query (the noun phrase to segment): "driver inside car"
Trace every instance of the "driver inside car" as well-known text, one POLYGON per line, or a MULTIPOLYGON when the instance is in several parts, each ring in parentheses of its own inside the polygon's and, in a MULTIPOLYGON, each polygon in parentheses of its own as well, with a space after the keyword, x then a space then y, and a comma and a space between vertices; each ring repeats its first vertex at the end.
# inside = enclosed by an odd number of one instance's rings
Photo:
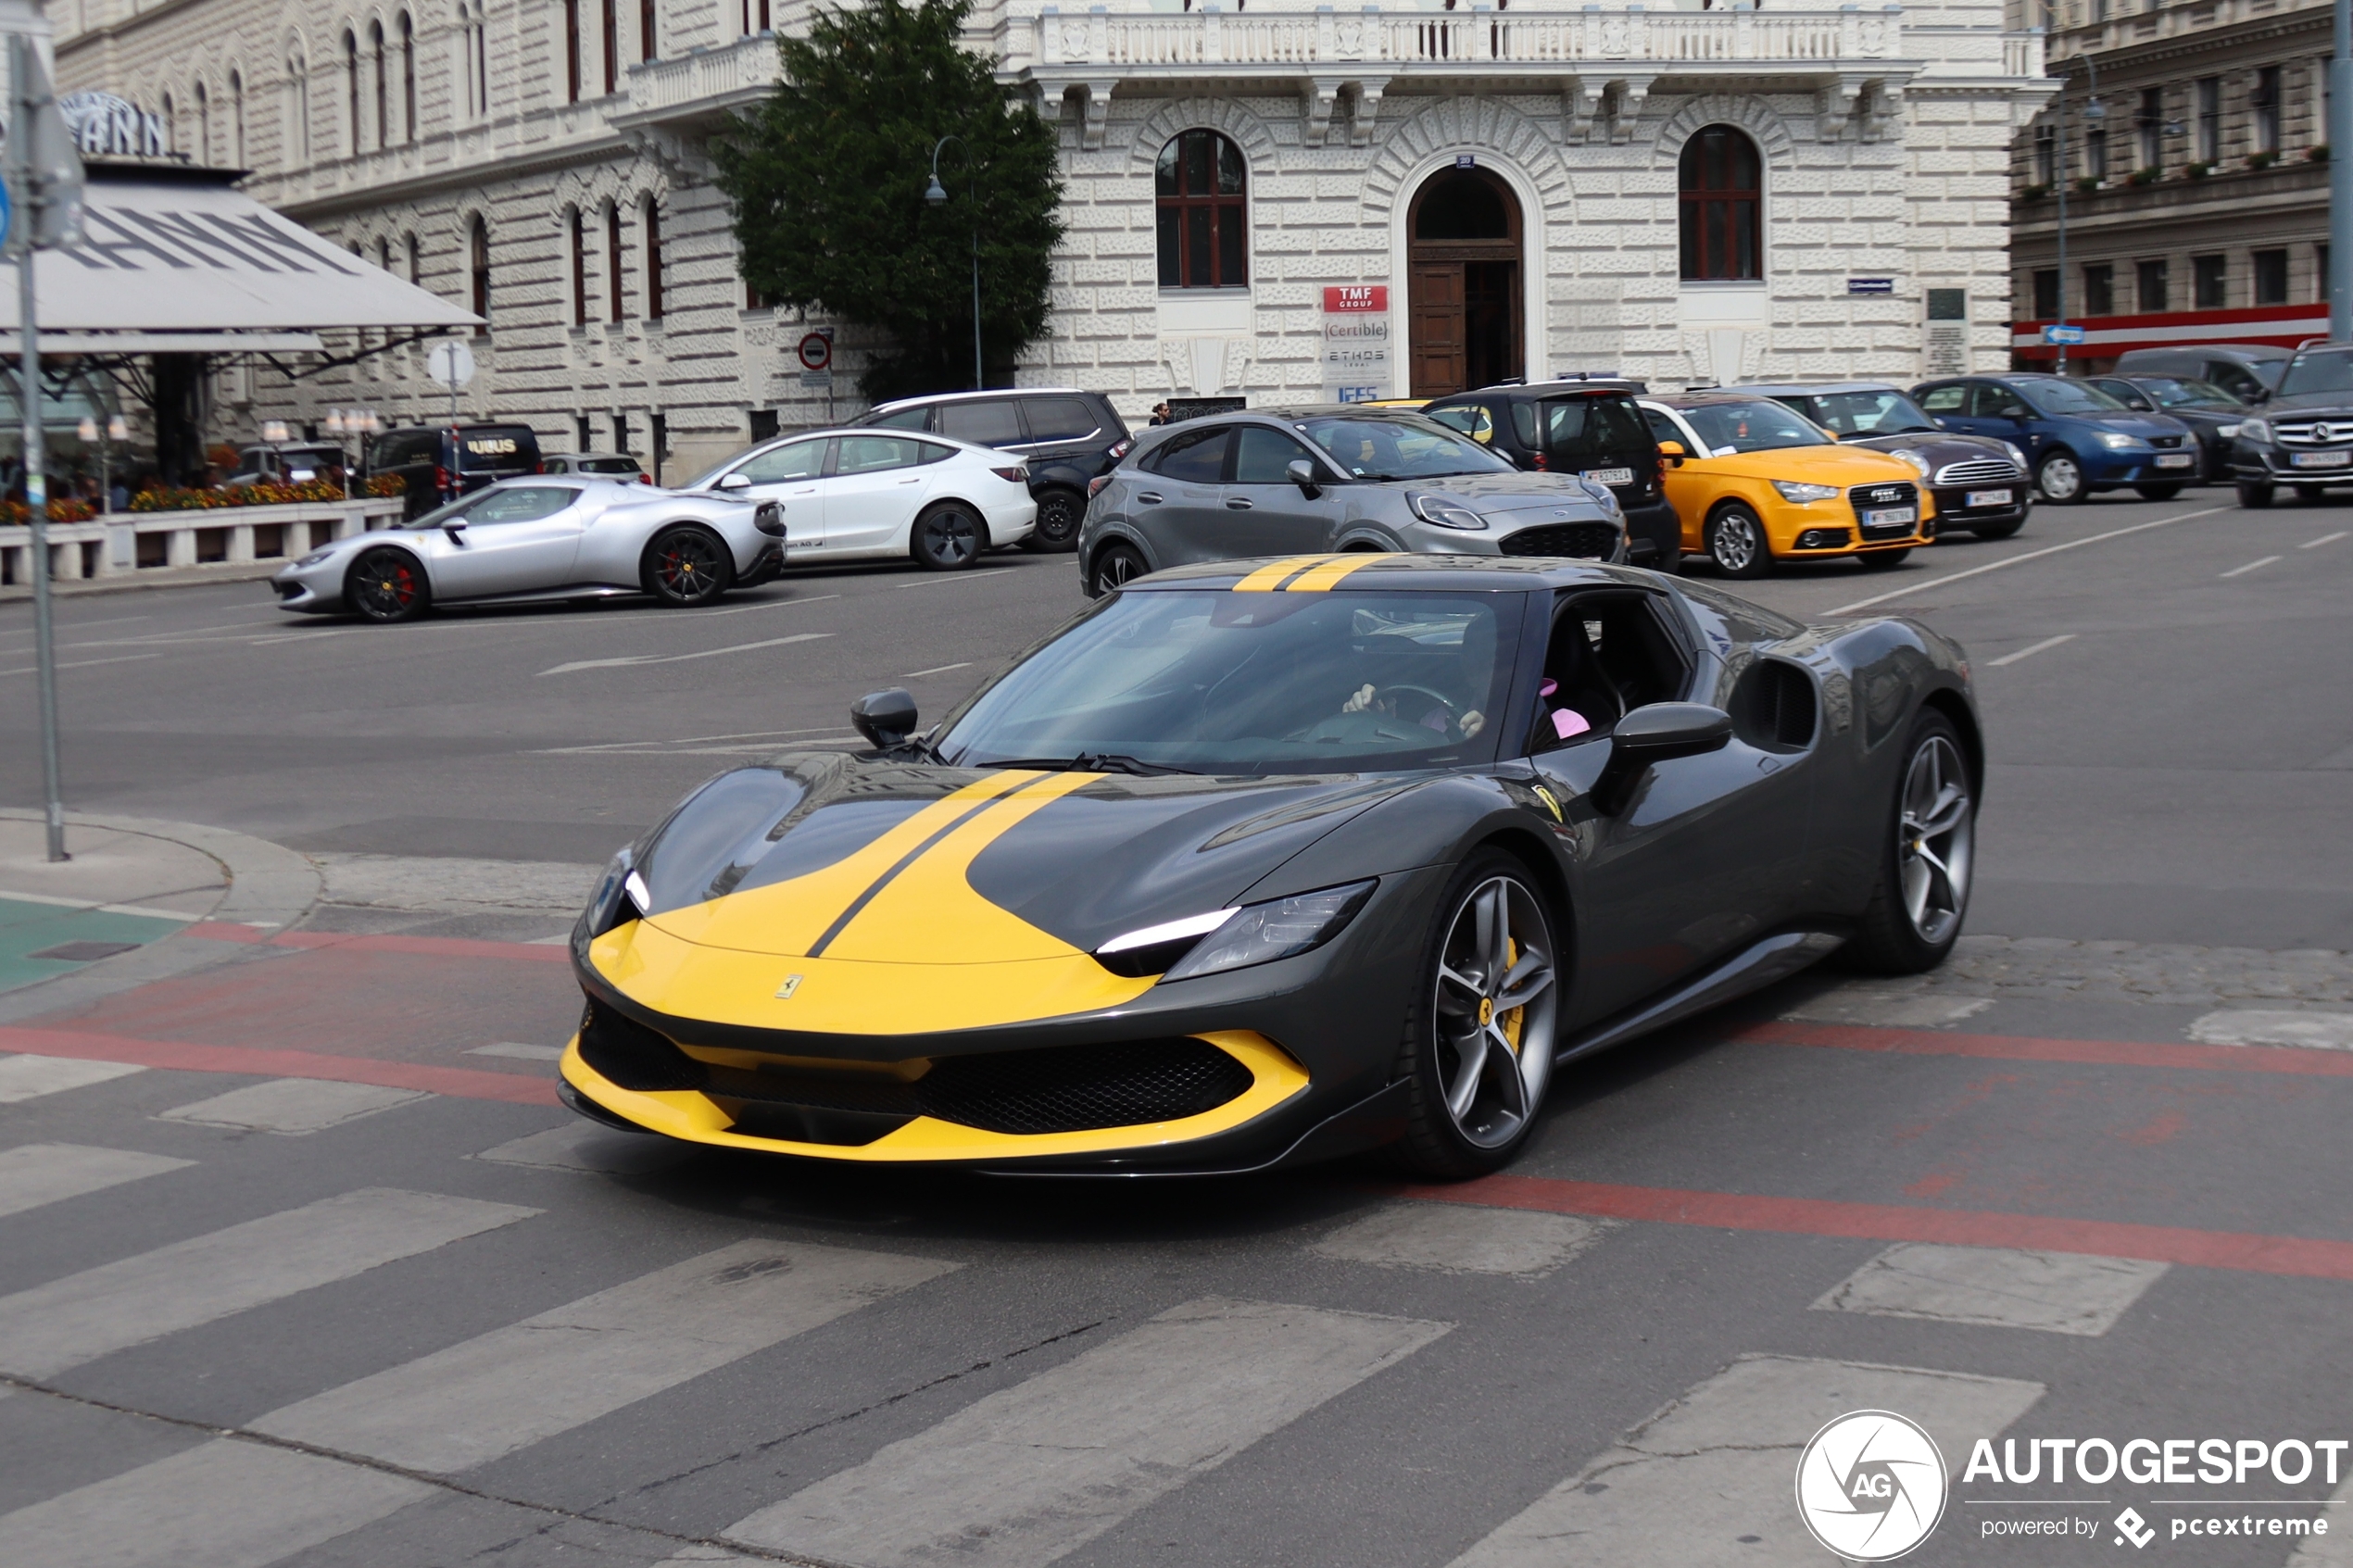
POLYGON ((1340 708, 1342 714, 1371 712, 1432 731, 1435 742, 1468 740, 1484 731, 1485 714, 1447 694, 1471 693, 1470 702, 1488 690, 1494 677, 1495 636, 1491 619, 1482 616, 1466 619, 1454 633, 1459 649, 1450 675, 1441 679, 1435 671, 1427 678, 1430 684, 1365 680, 1353 690, 1340 708))

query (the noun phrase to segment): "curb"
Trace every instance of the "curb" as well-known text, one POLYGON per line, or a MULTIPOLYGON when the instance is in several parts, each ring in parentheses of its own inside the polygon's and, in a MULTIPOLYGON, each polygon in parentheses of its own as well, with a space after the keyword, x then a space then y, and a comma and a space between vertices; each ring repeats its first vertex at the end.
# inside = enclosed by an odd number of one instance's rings
MULTIPOLYGON (((51 580, 50 590, 55 599, 267 580, 288 564, 288 560, 273 558, 264 561, 173 569, 168 568, 84 579, 51 580)), ((31 586, 0 587, 0 604, 31 602, 31 586)))

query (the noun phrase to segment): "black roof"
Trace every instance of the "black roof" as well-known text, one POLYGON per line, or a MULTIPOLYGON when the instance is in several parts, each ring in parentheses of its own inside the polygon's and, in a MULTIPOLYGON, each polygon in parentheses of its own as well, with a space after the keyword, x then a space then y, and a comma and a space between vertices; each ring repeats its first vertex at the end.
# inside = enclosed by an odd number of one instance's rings
MULTIPOLYGON (((1592 585, 1657 586, 1655 574, 1573 558, 1394 553, 1377 556, 1336 583, 1333 591, 1365 589, 1444 592, 1517 591, 1592 585)), ((1198 563, 1164 570, 1123 584, 1122 592, 1167 588, 1231 588, 1252 574, 1265 571, 1274 583, 1285 582, 1319 564, 1353 559, 1352 555, 1315 555, 1198 563), (1286 568, 1278 577, 1267 570, 1277 566, 1286 568)))
POLYGON ((1495 397, 1525 396, 1541 398, 1574 395, 1580 392, 1602 392, 1641 395, 1647 393, 1647 383, 1632 378, 1597 375, 1589 377, 1569 377, 1532 383, 1512 383, 1472 388, 1430 400, 1435 403, 1474 396, 1495 397))
POLYGON ((1811 395, 1869 392, 1894 392, 1908 396, 1908 393, 1900 383, 1880 381, 1851 381, 1821 383, 1745 383, 1714 389, 1723 393, 1753 394, 1777 397, 1783 395, 1811 395))

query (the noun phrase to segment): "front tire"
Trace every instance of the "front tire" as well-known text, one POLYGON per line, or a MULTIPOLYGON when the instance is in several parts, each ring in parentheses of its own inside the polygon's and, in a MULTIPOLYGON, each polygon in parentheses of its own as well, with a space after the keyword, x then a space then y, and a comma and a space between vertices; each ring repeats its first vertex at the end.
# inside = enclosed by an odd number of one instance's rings
POLYGON ((1410 1084, 1403 1159, 1418 1174, 1436 1179, 1467 1179, 1506 1165, 1528 1140, 1549 1084, 1559 994, 1557 951, 1543 900, 1520 859, 1489 848, 1474 855, 1453 879, 1440 906, 1408 1017, 1400 1071, 1410 1084))
POLYGON ((681 523, 661 530, 648 544, 641 567, 641 587, 661 604, 679 608, 706 605, 718 599, 733 583, 732 558, 724 543, 707 529, 681 523))
POLYGON ((1902 549, 1871 551, 1859 554, 1857 558, 1864 570, 1880 571, 1891 569, 1902 563, 1910 554, 1909 547, 1902 549))
POLYGON ((2060 450, 2047 454, 2036 470, 2036 488, 2047 502, 2063 505, 2080 504, 2088 499, 2089 493, 2080 463, 2071 452, 2060 450))
POLYGON ((421 563, 409 551, 390 546, 381 546, 363 551, 347 569, 344 595, 346 608, 364 619, 383 625, 406 621, 423 616, 431 607, 430 585, 421 563))
POLYGON ((1774 565, 1764 526, 1752 509, 1739 503, 1721 508, 1707 522, 1704 541, 1706 552, 1718 571, 1734 579, 1757 579, 1770 574, 1774 565))
POLYGON ((1932 709, 1921 712, 1912 727, 1882 843, 1882 863, 1872 898, 1846 953, 1852 966, 1872 972, 1895 975, 1923 972, 1942 963, 1957 941, 1964 922, 1973 873, 1974 805, 1971 782, 1959 733, 1949 719, 1932 709))
POLYGON ((2271 484, 2240 481, 2236 485, 2238 503, 2243 509, 2267 509, 2272 503, 2274 492, 2271 484))
POLYGON ((957 571, 969 569, 989 546, 986 523, 973 508, 958 501, 936 505, 917 518, 911 535, 911 552, 918 564, 930 571, 957 571))
POLYGON ((2172 499, 2180 495, 2183 486, 2178 483, 2140 484, 2134 487, 2137 494, 2144 498, 2152 501, 2164 501, 2172 499))
POLYGON ((1025 547, 1037 553, 1064 553, 1075 549, 1086 509, 1086 500, 1077 491, 1055 486, 1040 492, 1037 497, 1037 515, 1034 532, 1025 543, 1025 547))
POLYGON ((1092 562, 1090 579, 1094 596, 1099 597, 1117 591, 1126 583, 1148 572, 1149 565, 1139 552, 1126 544, 1114 544, 1100 550, 1092 562))

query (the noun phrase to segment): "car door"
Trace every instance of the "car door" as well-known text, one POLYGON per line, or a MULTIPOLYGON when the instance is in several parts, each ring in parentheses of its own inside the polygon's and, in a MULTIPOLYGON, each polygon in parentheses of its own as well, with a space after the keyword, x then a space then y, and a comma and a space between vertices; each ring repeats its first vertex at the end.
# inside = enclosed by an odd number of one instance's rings
POLYGON ((847 434, 836 438, 832 467, 820 484, 825 546, 828 551, 884 550, 900 546, 940 470, 925 462, 925 454, 945 449, 910 435, 847 434))
POLYGON ((1916 398, 1921 409, 1943 428, 1959 433, 1973 433, 1969 408, 1970 390, 1968 383, 1947 383, 1920 389, 1916 398))
POLYGON ((1248 423, 1235 429, 1229 481, 1222 486, 1222 517, 1219 522, 1220 551, 1227 558, 1316 553, 1329 549, 1334 539, 1340 504, 1334 488, 1327 485, 1312 499, 1287 474, 1291 462, 1304 460, 1321 476, 1327 472, 1302 444, 1274 428, 1248 423))
POLYGON ((1132 493, 1130 520, 1143 532, 1158 567, 1233 558, 1224 549, 1227 523, 1222 491, 1233 431, 1230 425, 1179 429, 1148 455, 1132 493))
POLYGON ((1970 403, 1972 433, 2013 442, 2026 451, 2031 461, 2037 458, 2052 438, 2053 427, 2016 390, 1996 382, 1974 383, 1970 403))
POLYGON ((1642 410, 1656 443, 1675 442, 1686 454, 1680 464, 1669 458, 1666 470, 1666 495, 1682 528, 1684 549, 1695 551, 1703 547, 1700 530, 1720 491, 1718 465, 1696 433, 1670 413, 1655 406, 1642 405, 1642 410))
POLYGON ((586 521, 581 488, 557 484, 519 484, 485 490, 481 500, 463 513, 463 529, 437 531, 449 546, 437 552, 429 568, 434 596, 440 599, 474 598, 560 587, 568 583, 586 521))
POLYGON ((821 488, 829 438, 819 436, 786 442, 752 455, 709 487, 722 495, 756 502, 774 501, 782 507, 789 548, 794 551, 822 547, 827 543, 821 488))

